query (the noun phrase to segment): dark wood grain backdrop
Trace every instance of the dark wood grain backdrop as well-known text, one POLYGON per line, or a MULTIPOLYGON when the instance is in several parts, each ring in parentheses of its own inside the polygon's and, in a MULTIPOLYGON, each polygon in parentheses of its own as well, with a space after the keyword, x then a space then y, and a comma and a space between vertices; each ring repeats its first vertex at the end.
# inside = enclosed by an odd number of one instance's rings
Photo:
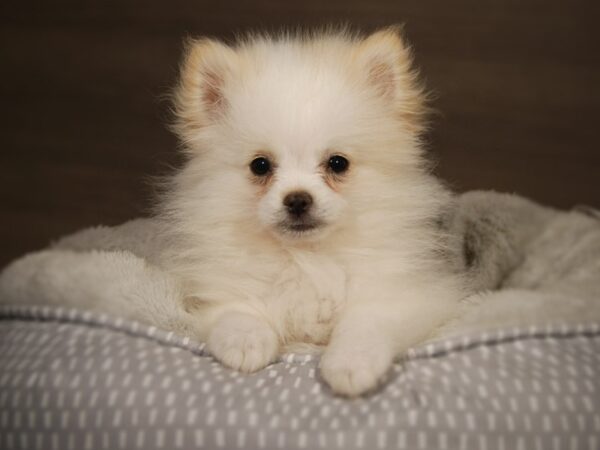
POLYGON ((599 6, 597 0, 311 0, 290 2, 281 0, 225 1, 144 0, 62 1, 4 2, 0 7, 0 211, 0 265, 24 252, 39 248, 58 236, 93 224, 116 224, 146 212, 151 193, 147 177, 165 172, 169 165, 177 163, 175 139, 165 127, 167 105, 158 98, 174 83, 184 35, 205 34, 229 38, 243 30, 347 21, 366 29, 403 21, 429 87, 437 93, 436 107, 442 112, 429 136, 429 148, 439 162, 438 171, 457 191, 477 188, 516 192, 555 206, 568 207, 580 202, 600 206, 600 155, 597 136, 600 114, 599 6))

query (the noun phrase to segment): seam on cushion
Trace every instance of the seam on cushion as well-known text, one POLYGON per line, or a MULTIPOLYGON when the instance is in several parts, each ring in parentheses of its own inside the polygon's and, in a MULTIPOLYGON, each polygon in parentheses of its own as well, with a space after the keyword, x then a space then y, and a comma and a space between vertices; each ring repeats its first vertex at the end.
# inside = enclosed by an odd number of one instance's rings
POLYGON ((172 332, 165 331, 153 326, 107 314, 68 308, 44 306, 27 306, 1 305, 0 310, 0 321, 5 320, 39 321, 68 323, 106 329, 157 342, 161 344, 188 350, 196 355, 207 357, 211 355, 205 350, 205 344, 188 337, 183 337, 172 332))
MULTIPOLYGON (((188 337, 183 337, 171 332, 164 331, 156 327, 106 314, 67 308, 44 306, 24 306, 2 305, 0 309, 0 320, 52 321, 77 324, 103 328, 154 341, 158 343, 187 350, 198 356, 211 357, 204 344, 188 337)), ((600 336, 600 323, 582 324, 551 324, 543 327, 535 326, 523 328, 500 329, 444 339, 428 343, 409 349, 406 355, 399 358, 397 362, 436 358, 485 346, 493 347, 504 343, 534 339, 562 339, 578 337, 592 338, 600 336)), ((294 363, 305 364, 319 359, 319 355, 309 354, 287 353, 280 356, 275 363, 294 363)))
POLYGON ((591 338, 600 337, 600 323, 575 324, 559 323, 551 323, 544 326, 539 326, 504 328, 469 334, 464 336, 452 337, 432 342, 410 349, 407 353, 406 359, 410 360, 435 358, 446 356, 453 353, 458 353, 476 348, 488 346, 492 347, 506 343, 518 341, 548 339, 591 338))

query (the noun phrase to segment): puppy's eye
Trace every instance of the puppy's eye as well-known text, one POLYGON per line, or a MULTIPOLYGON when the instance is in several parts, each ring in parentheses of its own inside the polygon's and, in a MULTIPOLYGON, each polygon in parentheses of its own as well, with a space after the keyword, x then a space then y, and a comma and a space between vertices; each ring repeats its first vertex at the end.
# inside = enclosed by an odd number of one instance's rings
POLYGON ((267 158, 263 157, 256 157, 250 164, 250 169, 255 175, 260 176, 265 176, 270 172, 271 168, 271 163, 267 158))
POLYGON ((337 174, 343 173, 348 170, 350 162, 344 157, 339 155, 334 155, 329 158, 328 162, 328 166, 331 171, 337 174))

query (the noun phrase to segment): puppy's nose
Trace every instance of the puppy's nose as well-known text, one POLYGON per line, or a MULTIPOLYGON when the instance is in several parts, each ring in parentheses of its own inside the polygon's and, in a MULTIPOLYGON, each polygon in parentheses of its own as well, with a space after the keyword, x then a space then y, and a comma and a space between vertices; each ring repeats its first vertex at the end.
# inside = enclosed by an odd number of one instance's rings
POLYGON ((297 191, 287 194, 284 199, 283 202, 286 207, 289 214, 294 216, 299 217, 305 214, 313 203, 313 198, 308 192, 304 191, 297 191))

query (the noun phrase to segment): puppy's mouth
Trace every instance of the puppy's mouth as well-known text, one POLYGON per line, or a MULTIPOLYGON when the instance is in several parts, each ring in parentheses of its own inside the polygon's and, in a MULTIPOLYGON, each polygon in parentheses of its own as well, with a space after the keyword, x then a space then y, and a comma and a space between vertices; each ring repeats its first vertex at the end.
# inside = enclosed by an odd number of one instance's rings
POLYGON ((307 218, 307 219, 286 220, 279 223, 278 226, 280 230, 287 234, 290 234, 298 236, 308 234, 314 232, 323 226, 322 222, 314 219, 307 218))

